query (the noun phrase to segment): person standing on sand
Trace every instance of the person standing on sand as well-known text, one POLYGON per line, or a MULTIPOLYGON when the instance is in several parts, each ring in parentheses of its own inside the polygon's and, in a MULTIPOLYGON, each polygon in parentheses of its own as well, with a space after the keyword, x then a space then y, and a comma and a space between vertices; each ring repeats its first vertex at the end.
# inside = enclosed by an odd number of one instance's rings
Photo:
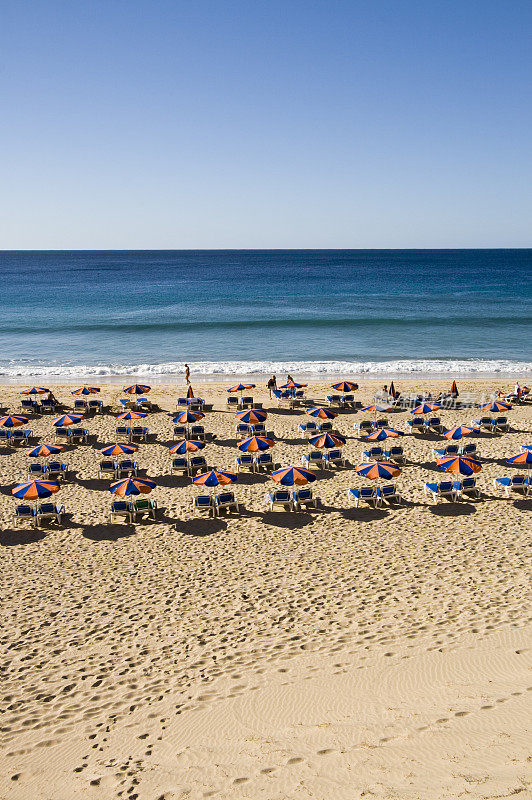
POLYGON ((272 398, 272 391, 276 390, 277 388, 276 378, 275 374, 268 380, 267 387, 269 391, 270 399, 272 398))
POLYGON ((185 364, 185 376, 186 382, 189 386, 190 384, 190 369, 188 364, 186 362, 185 364))
POLYGON ((287 383, 294 383, 294 381, 293 377, 289 374, 287 374, 287 383))

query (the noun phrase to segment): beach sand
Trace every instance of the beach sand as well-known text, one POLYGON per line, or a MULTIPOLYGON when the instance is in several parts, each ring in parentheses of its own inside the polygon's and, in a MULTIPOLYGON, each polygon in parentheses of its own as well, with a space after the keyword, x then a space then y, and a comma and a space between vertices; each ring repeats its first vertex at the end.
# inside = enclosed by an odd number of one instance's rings
MULTIPOLYGON (((98 453, 94 444, 72 448, 63 455, 76 477, 56 495, 68 511, 64 528, 13 529, 11 485, 26 478, 27 453, 0 448, 2 719, 0 762, 0 798, 8 800, 251 798, 255 800, 385 798, 532 798, 529 723, 532 694, 528 544, 530 540, 532 498, 505 498, 492 487, 491 478, 519 471, 502 462, 532 440, 532 406, 520 405, 509 412, 513 433, 472 436, 482 458, 482 500, 434 506, 423 496, 423 482, 439 478, 430 449, 443 439, 406 437, 401 442, 410 461, 396 482, 408 503, 398 509, 353 509, 345 490, 365 483, 350 469, 327 473, 314 485, 325 510, 295 514, 265 511, 269 479, 244 473, 234 489, 247 511, 242 517, 194 518, 190 500, 199 490, 169 473, 170 412, 184 387, 154 384, 149 398, 165 409, 146 420, 157 440, 139 447, 136 460, 159 485, 152 495, 162 511, 158 522, 106 524, 111 499, 107 481, 97 481, 98 453)), ((204 424, 219 437, 203 451, 210 465, 231 469, 235 459, 234 415, 224 409, 226 385, 194 385, 216 408, 204 424)), ((304 414, 275 408, 267 419, 279 440, 272 453, 284 465, 297 464, 308 447, 296 434, 304 414)), ((352 427, 364 414, 344 413, 335 426, 350 437, 343 453, 356 465, 365 449, 352 427)), ((86 420, 99 445, 114 441, 115 419, 110 414, 86 420)), ((461 380, 458 388, 478 395, 499 385, 496 381, 461 380)), ((478 410, 441 411, 445 424, 469 423, 478 410)), ((52 442, 50 418, 38 418, 29 425, 42 441, 52 442)), ((18 407, 17 387, 3 386, 0 398, 12 411, 18 407)), ((378 383, 362 380, 356 399, 369 402, 378 383)), ((106 385, 100 397, 116 407, 121 387, 106 385)), ((307 394, 323 399, 327 384, 312 382, 307 394)), ((407 412, 389 416, 392 426, 404 429, 407 412)), ((53 387, 57 397, 71 403, 70 387, 53 387)), ((420 381, 398 381, 403 391, 421 387, 420 381)), ((423 387, 448 388, 449 382, 430 380, 423 387)), ((269 407, 264 388, 253 393, 269 407)))

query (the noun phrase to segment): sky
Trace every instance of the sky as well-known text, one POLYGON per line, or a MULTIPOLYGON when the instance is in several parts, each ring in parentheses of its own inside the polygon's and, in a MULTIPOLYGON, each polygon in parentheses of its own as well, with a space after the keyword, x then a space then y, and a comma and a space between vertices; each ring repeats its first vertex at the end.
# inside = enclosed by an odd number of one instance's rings
POLYGON ((0 2, 0 249, 134 249, 444 247, 532 247, 532 3, 528 0, 257 0, 89 0, 0 2))

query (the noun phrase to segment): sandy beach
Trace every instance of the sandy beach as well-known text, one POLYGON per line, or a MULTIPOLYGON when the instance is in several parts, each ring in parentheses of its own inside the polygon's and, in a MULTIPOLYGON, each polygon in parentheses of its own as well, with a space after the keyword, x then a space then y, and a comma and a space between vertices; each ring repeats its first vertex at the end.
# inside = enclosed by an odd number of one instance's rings
MULTIPOLYGON (((12 485, 27 478, 27 452, 0 446, 2 721, 0 760, 1 800, 115 800, 189 800, 216 798, 350 800, 363 797, 421 799, 532 797, 529 726, 532 694, 532 658, 529 551, 532 498, 506 497, 492 486, 492 478, 521 471, 503 462, 532 440, 532 404, 517 405, 508 413, 512 432, 472 435, 484 468, 478 476, 482 499, 435 505, 423 495, 424 481, 442 479, 431 453, 442 437, 406 435, 401 441, 408 460, 396 483, 407 503, 397 508, 354 508, 345 492, 366 482, 353 471, 365 448, 352 423, 372 415, 341 412, 334 425, 348 439, 343 451, 352 467, 320 474, 313 491, 323 500, 323 510, 294 513, 266 510, 269 477, 243 473, 233 488, 245 510, 242 516, 194 517, 190 500, 201 492, 188 479, 170 475, 171 415, 184 386, 153 383, 149 398, 161 408, 145 421, 155 437, 135 454, 143 474, 155 479, 159 519, 132 525, 106 522, 111 501, 107 480, 98 480, 99 448, 113 441, 122 383, 104 385, 99 396, 114 412, 86 419, 85 426, 97 437, 88 444, 67 448, 62 458, 74 474, 55 497, 67 508, 63 527, 14 529, 12 485)), ((235 456, 234 412, 225 409, 227 382, 193 386, 215 409, 204 418, 205 429, 218 435, 203 451, 210 466, 233 469, 235 456)), ((268 425, 277 438, 272 454, 282 465, 299 464, 309 445, 297 433, 304 411, 275 407, 263 386, 252 393, 269 410, 268 425)), ((513 381, 462 379, 458 388, 479 397, 495 388, 512 389, 513 381)), ((401 391, 449 389, 449 381, 400 380, 401 391)), ((41 443, 54 441, 49 417, 37 417, 28 424, 41 443)), ((479 409, 441 411, 445 425, 469 424, 479 409)), ((2 386, 0 401, 14 413, 18 408, 20 386, 2 386)), ((369 403, 381 381, 361 381, 356 398, 369 403)), ((319 401, 328 393, 328 384, 311 381, 307 394, 319 401)), ((71 386, 51 385, 57 398, 72 406, 71 386)), ((391 426, 404 430, 409 413, 388 414, 391 426)))

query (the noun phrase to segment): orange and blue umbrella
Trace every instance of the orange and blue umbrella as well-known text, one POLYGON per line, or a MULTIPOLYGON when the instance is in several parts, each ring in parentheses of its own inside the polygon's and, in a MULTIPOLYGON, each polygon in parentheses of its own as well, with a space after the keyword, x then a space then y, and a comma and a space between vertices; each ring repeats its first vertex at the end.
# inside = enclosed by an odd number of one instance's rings
POLYGON ((169 449, 169 454, 178 454, 183 455, 190 452, 197 452, 205 447, 205 442, 193 440, 188 440, 184 439, 172 445, 169 449))
POLYGON ((443 435, 446 439, 453 440, 459 440, 464 437, 474 432, 477 432, 476 429, 466 426, 458 426, 446 431, 445 431, 443 435))
POLYGON ((186 397, 189 399, 194 398, 194 394, 193 389, 191 385, 189 385, 186 397))
POLYGON ((338 448, 345 444, 346 440, 344 437, 338 434, 332 434, 327 432, 311 437, 309 440, 309 444, 316 448, 323 449, 338 448))
POLYGON ((361 409, 361 412, 372 413, 379 413, 388 412, 392 410, 389 406, 385 405, 377 404, 371 404, 361 409))
POLYGON ((306 415, 316 418, 325 419, 332 419, 337 418, 338 414, 327 408, 321 407, 313 407, 315 408, 306 409, 305 412, 306 415))
POLYGON ((237 481, 237 474, 232 472, 226 471, 211 470, 192 478, 192 484, 214 488, 220 485, 228 485, 237 481))
POLYGON ((88 395, 98 393, 101 391, 99 387, 95 387, 85 385, 76 389, 71 392, 72 395, 88 395))
POLYGON ((252 436, 237 444, 238 449, 244 452, 255 452, 264 451, 275 445, 275 442, 271 439, 261 436, 252 436))
POLYGON ((452 397, 457 397, 459 394, 457 386, 455 379, 452 384, 450 393, 452 397))
POLYGON ((20 394, 30 395, 31 394, 41 394, 48 393, 50 389, 43 387, 39 387, 33 386, 29 388, 21 391, 20 394))
POLYGON ((146 494, 152 491, 152 489, 156 487, 156 483, 150 479, 133 477, 129 477, 112 483, 109 489, 110 492, 120 497, 123 497, 131 495, 146 494))
POLYGON ((486 412, 497 413, 510 410, 513 408, 509 403, 498 401, 493 401, 485 404, 481 406, 481 410, 486 412))
POLYGON ((132 386, 123 387, 123 392, 130 394, 135 394, 139 395, 148 393, 150 391, 151 387, 147 385, 137 384, 130 385, 132 386))
POLYGON ((81 422, 84 418, 82 414, 65 414, 52 419, 52 425, 57 427, 61 427, 76 424, 81 422))
POLYGON ((303 468, 295 467, 286 467, 269 473, 272 480, 284 486, 305 485, 316 480, 316 475, 310 471, 303 468))
POLYGON ((241 392, 255 388, 255 384, 250 383, 246 384, 240 383, 234 386, 233 386, 228 389, 227 390, 228 393, 234 393, 241 392))
POLYGON ((288 381, 288 382, 280 386, 280 388, 285 389, 293 390, 303 388, 307 386, 307 384, 300 383, 293 381, 288 381))
POLYGON ((332 388, 342 393, 348 393, 356 391, 358 388, 358 384, 348 381, 342 381, 332 385, 332 388))
POLYGON ((397 465, 391 462, 382 461, 380 462, 367 462, 359 464, 356 468, 356 472, 362 476, 372 479, 376 479, 380 478, 389 479, 398 476, 401 472, 397 465))
POLYGON ((34 457, 46 458, 52 455, 56 455, 64 450, 64 447, 60 445, 56 445, 40 444, 28 450, 27 453, 29 456, 34 457))
POLYGON ((393 429, 381 428, 374 431, 366 437, 366 441, 380 441, 384 440, 388 438, 397 438, 405 435, 404 432, 393 429))
POLYGON ((437 460, 437 466, 441 471, 468 476, 481 471, 482 467, 480 462, 472 458, 465 456, 449 456, 437 460))
POLYGON ((135 420, 144 418, 148 415, 146 413, 138 412, 131 410, 122 413, 117 416, 116 419, 121 421, 126 420, 135 420))
POLYGON ((200 420, 205 416, 203 412, 188 410, 188 409, 178 413, 178 414, 173 420, 174 423, 184 424, 188 424, 196 422, 200 420))
POLYGON ((241 422, 249 424, 254 424, 264 422, 267 418, 268 415, 267 412, 261 409, 249 409, 243 411, 237 412, 235 416, 241 422))
POLYGON ((0 426, 8 428, 12 428, 17 427, 24 425, 28 423, 28 419, 26 417, 18 415, 8 415, 6 416, 0 417, 0 426))
POLYGON ((423 403, 419 405, 410 411, 411 414, 424 415, 440 409, 441 409, 441 405, 437 403, 432 403, 423 403))
POLYGON ((24 482, 19 484, 12 489, 12 495, 20 499, 33 500, 49 497, 61 488, 59 483, 55 481, 39 480, 33 480, 35 481, 24 482))
POLYGON ((138 450, 137 446, 130 444, 115 443, 107 446, 100 449, 99 452, 105 456, 130 455, 134 453, 138 450))
POLYGON ((527 450, 507 459, 507 463, 511 464, 520 465, 527 465, 529 468, 532 463, 532 450, 527 450))

